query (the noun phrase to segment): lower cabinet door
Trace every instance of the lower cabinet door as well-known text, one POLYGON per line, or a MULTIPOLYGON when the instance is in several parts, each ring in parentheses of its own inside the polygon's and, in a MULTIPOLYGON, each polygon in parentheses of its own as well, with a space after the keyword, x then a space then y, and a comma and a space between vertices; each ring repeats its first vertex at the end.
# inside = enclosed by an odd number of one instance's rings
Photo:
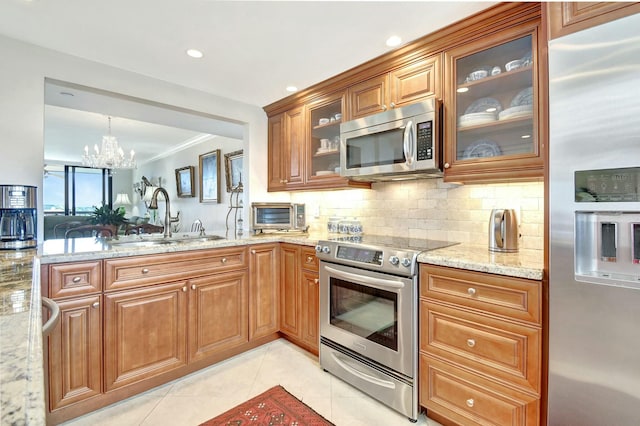
POLYGON ((105 294, 105 356, 105 374, 106 392, 159 375, 163 373, 186 365, 187 309, 188 286, 185 281, 156 285, 152 287, 105 294))
POLYGON ((195 361, 236 346, 248 342, 248 316, 247 312, 248 270, 207 276, 189 280, 189 337, 188 341, 189 353, 189 362, 195 361))
POLYGON ((278 250, 279 244, 273 244, 252 246, 250 252, 250 275, 249 308, 249 339, 252 340, 278 332, 279 328, 279 259, 278 250))
POLYGON ((539 401, 537 397, 505 387, 465 370, 456 367, 421 353, 420 360, 420 404, 428 409, 427 414, 432 411, 446 418, 459 425, 498 425, 502 426, 531 425, 539 425, 539 401))
POLYGON ((302 325, 302 340, 316 350, 319 350, 319 280, 318 273, 302 270, 302 288, 301 292, 302 304, 300 308, 303 316, 302 325))
POLYGON ((102 308, 100 303, 101 295, 95 295, 63 301, 55 300, 60 309, 60 321, 48 338, 49 409, 53 411, 60 408, 92 397, 102 393, 102 308))

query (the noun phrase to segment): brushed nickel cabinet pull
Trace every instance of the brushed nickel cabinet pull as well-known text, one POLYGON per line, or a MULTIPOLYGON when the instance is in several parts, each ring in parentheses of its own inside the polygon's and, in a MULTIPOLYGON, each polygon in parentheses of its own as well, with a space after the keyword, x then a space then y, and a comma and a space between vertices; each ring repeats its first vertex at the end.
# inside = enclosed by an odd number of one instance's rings
POLYGON ((98 302, 94 302, 92 305, 93 308, 98 308, 100 305, 100 303, 98 302))
POLYGON ((467 293, 471 296, 477 295, 476 294, 476 289, 474 288, 468 288, 467 293))
POLYGON ((255 250, 251 250, 251 254, 255 255, 256 253, 256 251, 255 250))
POLYGON ((143 273, 141 274, 145 274, 149 273, 149 269, 147 268, 143 268, 141 272, 143 273))
POLYGON ((467 339, 467 342, 466 342, 468 346, 472 348, 474 347, 476 343, 474 339, 467 339))
POLYGON ((318 284, 319 283, 319 279, 317 278, 315 278, 314 281, 314 283, 318 284))
POLYGON ((227 263, 227 258, 222 258, 221 261, 222 264, 227 263))
POLYGON ((450 164, 449 163, 445 163, 444 166, 445 170, 446 169, 450 168, 450 164))
POLYGON ((192 284, 191 287, 192 290, 196 290, 196 285, 194 284, 192 284))
POLYGON ((187 290, 187 286, 183 286, 182 289, 183 292, 186 292, 187 290))
POLYGON ((466 400, 466 405, 471 408, 474 406, 474 400, 470 398, 471 399, 466 400))
POLYGON ((75 283, 79 283, 81 281, 81 277, 77 276, 75 277, 71 280, 75 283))

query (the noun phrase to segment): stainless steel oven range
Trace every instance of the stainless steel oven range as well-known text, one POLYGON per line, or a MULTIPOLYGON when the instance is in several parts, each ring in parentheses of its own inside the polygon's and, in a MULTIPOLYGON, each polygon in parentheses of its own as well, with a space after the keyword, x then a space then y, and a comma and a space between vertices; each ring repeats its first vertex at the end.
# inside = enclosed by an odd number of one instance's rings
POLYGON ((320 241, 316 247, 317 256, 320 260, 320 363, 322 368, 406 416, 412 421, 417 421, 418 411, 417 367, 418 361, 418 280, 417 256, 420 252, 453 245, 444 241, 365 235, 352 237, 341 237, 320 241))

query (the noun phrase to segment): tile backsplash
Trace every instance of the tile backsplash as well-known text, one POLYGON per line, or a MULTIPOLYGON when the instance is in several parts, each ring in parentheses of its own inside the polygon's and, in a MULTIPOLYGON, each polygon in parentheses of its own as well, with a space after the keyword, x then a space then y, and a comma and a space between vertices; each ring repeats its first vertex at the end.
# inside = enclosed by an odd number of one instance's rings
POLYGON ((441 178, 398 182, 373 183, 371 190, 354 189, 350 190, 304 192, 292 193, 292 202, 305 203, 307 208, 307 217, 311 231, 325 231, 328 217, 358 218, 362 223, 365 233, 388 235, 408 235, 412 237, 446 240, 484 245, 488 244, 488 226, 490 213, 493 208, 513 208, 518 210, 522 237, 520 248, 543 250, 544 214, 544 189, 543 182, 472 185, 446 184, 441 178))

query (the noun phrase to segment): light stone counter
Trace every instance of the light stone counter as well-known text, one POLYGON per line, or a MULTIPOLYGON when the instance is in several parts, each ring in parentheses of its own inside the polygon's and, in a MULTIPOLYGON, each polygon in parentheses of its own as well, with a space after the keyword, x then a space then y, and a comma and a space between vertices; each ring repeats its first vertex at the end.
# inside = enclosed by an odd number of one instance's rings
POLYGON ((539 250, 521 250, 516 253, 502 253, 492 252, 485 246, 465 244, 459 244, 453 246, 422 253, 418 256, 418 262, 436 265, 516 277, 535 280, 541 280, 543 276, 543 252, 539 250))
MULTIPOLYGON (((246 235, 238 237, 230 237, 223 232, 217 233, 226 239, 141 247, 113 244, 102 239, 91 238, 47 240, 39 248, 34 262, 35 250, 0 252, 0 425, 45 425, 44 381, 43 372, 41 299, 38 263, 45 264, 166 253, 264 243, 283 242, 312 246, 327 235, 283 234, 246 235)), ((542 251, 523 251, 513 254, 490 253, 486 247, 462 244, 419 254, 418 262, 539 280, 543 270, 542 251)), ((137 236, 121 237, 121 241, 136 241, 137 236)), ((176 234, 177 239, 185 234, 176 234)))
POLYGON ((42 342, 42 317, 38 260, 34 258, 36 250, 0 251, 0 425, 45 425, 45 415, 42 342))

